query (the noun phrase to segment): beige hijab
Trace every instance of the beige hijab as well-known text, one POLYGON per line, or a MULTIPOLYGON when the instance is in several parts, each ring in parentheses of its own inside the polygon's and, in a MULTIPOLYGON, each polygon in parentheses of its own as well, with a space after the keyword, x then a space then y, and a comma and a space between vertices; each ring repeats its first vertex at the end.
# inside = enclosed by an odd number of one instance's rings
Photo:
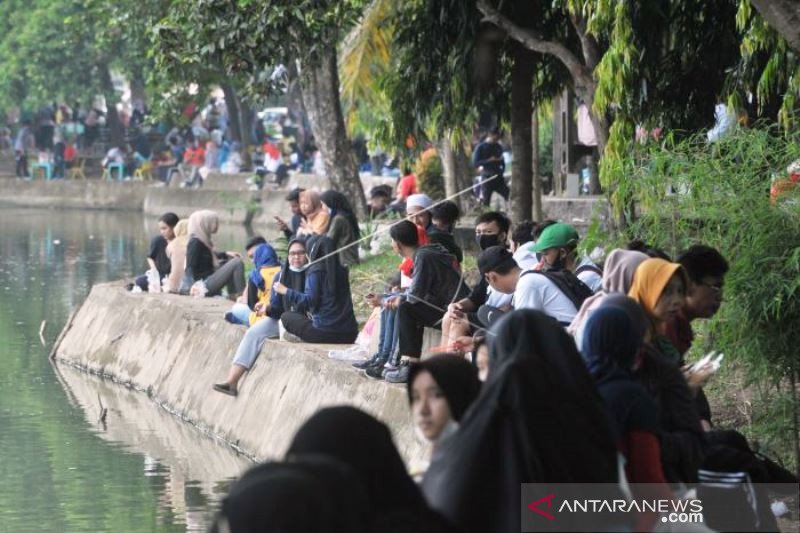
POLYGON ((166 253, 171 262, 171 271, 169 275, 167 291, 171 292, 178 292, 182 281, 185 268, 185 263, 186 253, 189 237, 188 228, 190 222, 186 219, 181 219, 174 228, 175 238, 167 244, 166 253))
POLYGON ((188 225, 188 233, 190 238, 195 237, 208 247, 212 254, 212 257, 215 268, 218 263, 218 259, 214 251, 214 247, 211 236, 218 231, 219 223, 218 215, 214 211, 208 210, 195 211, 190 215, 188 225))
POLYGON ((187 246, 189 238, 189 234, 188 230, 189 222, 187 219, 181 219, 174 228, 175 237, 167 246, 166 251, 167 257, 171 258, 175 250, 185 250, 187 246))
POLYGON ((312 210, 310 214, 304 215, 311 232, 315 234, 324 234, 327 232, 330 216, 327 210, 324 206, 321 200, 320 192, 312 190, 306 190, 301 193, 299 199, 301 204, 306 203, 310 205, 312 210))
POLYGON ((642 252, 619 249, 614 249, 607 257, 603 274, 602 287, 600 291, 584 301, 580 309, 567 329, 568 333, 576 337, 576 340, 580 341, 580 333, 586 321, 594 310, 599 307, 607 296, 616 293, 627 294, 633 282, 634 275, 639 265, 649 258, 642 252))

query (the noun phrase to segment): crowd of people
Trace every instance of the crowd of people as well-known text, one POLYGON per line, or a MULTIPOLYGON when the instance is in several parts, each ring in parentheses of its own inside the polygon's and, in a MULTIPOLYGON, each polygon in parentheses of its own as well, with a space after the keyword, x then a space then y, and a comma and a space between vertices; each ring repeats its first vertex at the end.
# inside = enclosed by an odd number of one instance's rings
MULTIPOLYGON (((675 487, 698 482, 700 471, 745 472, 753 482, 798 482, 792 474, 752 449, 738 431, 717 428, 703 388, 716 369, 712 364, 693 365, 685 358, 695 339, 692 322, 712 317, 721 307, 728 262, 717 250, 697 243, 674 259, 640 241, 609 252, 601 266, 579 252, 580 235, 572 225, 557 221, 512 223, 503 212, 484 212, 475 220, 478 283, 469 287, 463 253, 452 233, 460 214, 456 205, 415 192, 404 197, 403 218, 389 225, 390 244, 400 263, 381 293, 366 297, 381 314, 378 348, 372 357, 352 365, 369 378, 404 384, 417 434, 432 445, 433 454, 414 480, 406 471, 386 426, 352 406, 323 409, 302 426, 284 461, 257 466, 236 483, 223 504, 218 521, 233 531, 256 531, 265 524, 287 523, 296 531, 356 531, 518 531, 521 482, 647 483, 651 492, 632 496, 678 498, 675 487), (441 352, 423 360, 424 328, 442 329, 441 352), (297 493, 326 495, 324 506, 314 498, 295 498, 297 493)), ((234 397, 270 337, 306 343, 353 344, 358 333, 348 270, 359 261, 360 224, 348 199, 337 191, 292 190, 287 197, 292 219, 275 218, 289 243, 280 251, 261 237, 252 238, 243 248, 255 267, 246 277, 242 254, 214 247, 219 218, 211 211, 195 211, 186 222, 169 213, 162 216, 148 258, 157 276, 142 276, 135 281, 142 290, 163 277, 164 290, 198 296, 226 295, 237 300, 225 318, 247 328, 224 381, 213 384, 214 391, 234 397)), ((766 529, 775 525, 767 494, 758 491, 752 517, 766 529)), ((614 524, 638 531, 651 530, 659 516, 642 512, 633 524, 614 524)))

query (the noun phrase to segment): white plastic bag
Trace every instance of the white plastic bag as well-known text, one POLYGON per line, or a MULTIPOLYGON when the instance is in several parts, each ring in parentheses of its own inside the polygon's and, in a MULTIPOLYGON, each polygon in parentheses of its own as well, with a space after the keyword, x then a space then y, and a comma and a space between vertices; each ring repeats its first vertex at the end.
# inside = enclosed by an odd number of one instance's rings
POLYGON ((190 290, 191 295, 197 298, 204 298, 208 291, 206 284, 203 280, 199 280, 193 284, 190 290))
POLYGON ((148 283, 148 293, 161 293, 161 282, 158 271, 154 269, 151 269, 146 272, 146 276, 148 283))

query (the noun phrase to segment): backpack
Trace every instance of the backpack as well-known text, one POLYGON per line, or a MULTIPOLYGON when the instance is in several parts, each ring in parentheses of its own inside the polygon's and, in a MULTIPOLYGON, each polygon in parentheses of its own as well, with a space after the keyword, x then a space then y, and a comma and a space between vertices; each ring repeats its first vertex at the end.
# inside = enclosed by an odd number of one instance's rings
POLYGON ((603 269, 595 264, 588 264, 580 266, 574 273, 577 276, 582 273, 587 271, 595 273, 601 277, 603 276, 603 269))
POLYGON ((580 309, 584 301, 594 294, 592 290, 574 274, 566 269, 559 271, 527 271, 522 273, 520 277, 530 274, 536 274, 545 276, 572 302, 576 309, 580 309))

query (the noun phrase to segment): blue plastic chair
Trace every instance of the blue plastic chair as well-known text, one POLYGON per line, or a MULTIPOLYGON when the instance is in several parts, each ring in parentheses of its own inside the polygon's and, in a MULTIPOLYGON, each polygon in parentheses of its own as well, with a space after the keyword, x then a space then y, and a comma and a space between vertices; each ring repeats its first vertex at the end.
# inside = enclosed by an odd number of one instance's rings
POLYGON ((113 162, 108 164, 103 173, 103 179, 113 180, 113 171, 117 169, 118 175, 118 179, 119 181, 123 180, 124 176, 124 163, 113 162))
POLYGON ((52 179, 52 172, 53 168, 51 162, 38 162, 33 165, 32 169, 32 173, 35 177, 37 170, 42 170, 44 179, 48 180, 48 181, 52 179))

